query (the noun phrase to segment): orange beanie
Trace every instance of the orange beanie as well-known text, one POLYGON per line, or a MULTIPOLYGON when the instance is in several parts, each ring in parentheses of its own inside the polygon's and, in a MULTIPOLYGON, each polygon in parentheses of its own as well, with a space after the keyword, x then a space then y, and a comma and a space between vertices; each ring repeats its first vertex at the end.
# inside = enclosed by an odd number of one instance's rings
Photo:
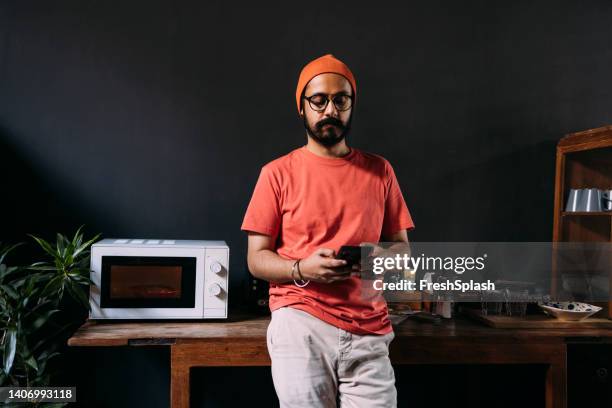
POLYGON ((298 113, 301 111, 301 99, 302 93, 309 81, 313 79, 316 76, 323 73, 335 73, 344 76, 350 83, 352 87, 354 95, 354 99, 356 100, 356 81, 350 69, 341 61, 337 59, 331 54, 327 54, 308 63, 301 71, 298 82, 296 92, 296 98, 298 113))

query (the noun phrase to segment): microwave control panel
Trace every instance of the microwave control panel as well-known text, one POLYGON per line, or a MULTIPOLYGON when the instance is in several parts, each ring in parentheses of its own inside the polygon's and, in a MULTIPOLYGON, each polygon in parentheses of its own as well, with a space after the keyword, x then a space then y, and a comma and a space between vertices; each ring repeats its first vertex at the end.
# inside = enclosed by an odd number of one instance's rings
POLYGON ((205 253, 204 294, 203 292, 204 314, 203 318, 226 318, 228 307, 229 267, 229 248, 207 248, 205 253))

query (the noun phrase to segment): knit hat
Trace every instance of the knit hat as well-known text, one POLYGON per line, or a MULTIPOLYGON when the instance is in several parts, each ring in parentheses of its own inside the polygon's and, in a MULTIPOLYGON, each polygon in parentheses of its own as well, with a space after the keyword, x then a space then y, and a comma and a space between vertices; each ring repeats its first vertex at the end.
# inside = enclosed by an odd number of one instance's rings
POLYGON ((301 71, 298 82, 296 92, 296 98, 298 113, 301 111, 301 97, 303 91, 309 82, 316 76, 325 73, 335 73, 344 76, 350 83, 352 87, 354 98, 356 101, 356 81, 350 69, 341 61, 336 58, 331 54, 327 54, 308 63, 301 71))

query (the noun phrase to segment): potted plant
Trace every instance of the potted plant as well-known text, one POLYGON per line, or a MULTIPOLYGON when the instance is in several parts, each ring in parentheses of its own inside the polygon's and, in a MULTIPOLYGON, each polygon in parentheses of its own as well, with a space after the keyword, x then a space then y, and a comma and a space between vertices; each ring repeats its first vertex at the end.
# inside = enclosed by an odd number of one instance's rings
POLYGON ((2 364, 0 368, 0 386, 49 386, 51 379, 48 364, 51 359, 59 355, 59 349, 75 322, 60 324, 54 315, 62 311, 62 302, 66 294, 84 308, 89 309, 88 290, 91 282, 89 276, 89 248, 100 236, 84 241, 81 226, 70 240, 60 233, 53 244, 39 237, 30 235, 50 259, 34 263, 28 266, 8 266, 5 262, 8 254, 20 244, 0 248, 0 328, 2 335, 0 341, 0 353, 2 353, 2 364))

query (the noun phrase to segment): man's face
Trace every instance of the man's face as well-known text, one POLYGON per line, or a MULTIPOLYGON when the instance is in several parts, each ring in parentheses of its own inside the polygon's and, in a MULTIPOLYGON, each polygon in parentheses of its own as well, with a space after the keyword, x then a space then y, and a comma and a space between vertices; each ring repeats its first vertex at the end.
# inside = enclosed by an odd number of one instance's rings
MULTIPOLYGON (((308 100, 302 99, 302 113, 305 127, 309 136, 322 145, 329 147, 334 146, 345 138, 349 131, 352 117, 352 106, 347 110, 339 110, 331 100, 327 102, 325 109, 319 112, 311 106, 308 100)), ((333 73, 326 73, 315 76, 307 85, 304 92, 304 97, 309 97, 319 94, 333 98, 333 96, 342 94, 352 96, 352 89, 348 80, 341 75, 333 73)))

